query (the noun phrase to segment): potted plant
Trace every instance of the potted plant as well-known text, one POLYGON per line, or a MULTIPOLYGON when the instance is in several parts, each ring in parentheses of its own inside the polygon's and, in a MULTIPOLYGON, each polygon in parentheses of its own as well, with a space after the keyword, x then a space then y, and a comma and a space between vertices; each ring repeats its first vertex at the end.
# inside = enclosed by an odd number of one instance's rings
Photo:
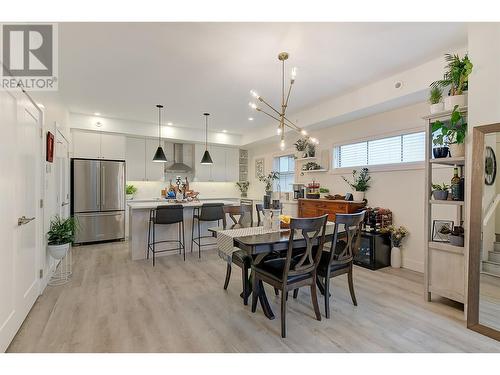
POLYGON ((450 186, 443 183, 442 185, 436 184, 432 184, 432 190, 433 188, 432 194, 434 199, 437 200, 447 200, 448 198, 450 186))
POLYGON ((314 162, 308 162, 302 166, 302 170, 304 171, 313 170, 317 170, 321 169, 321 167, 318 163, 314 162))
POLYGON ((391 225, 385 228, 382 228, 381 233, 389 233, 391 242, 391 266, 394 268, 401 268, 401 249, 403 241, 409 233, 407 229, 403 226, 398 227, 391 225))
POLYGON ((298 152, 300 152, 301 157, 304 158, 308 157, 308 148, 309 142, 308 138, 300 138, 302 139, 298 139, 294 144, 295 147, 298 152))
POLYGON ((451 113, 450 120, 446 122, 437 121, 432 124, 432 132, 435 133, 439 132, 435 137, 433 141, 434 144, 442 144, 446 141, 449 145, 450 151, 452 157, 463 157, 465 154, 465 139, 467 132, 467 124, 464 118, 458 109, 458 105, 456 105, 451 113))
POLYGON ((236 184, 239 189, 241 193, 241 197, 247 197, 247 193, 249 186, 249 182, 247 181, 239 181, 241 182, 236 182, 236 184))
POLYGON ((472 71, 473 65, 470 61, 467 54, 461 59, 457 54, 445 54, 445 61, 448 63, 445 68, 446 70, 444 74, 443 79, 436 81, 431 84, 431 87, 444 88, 449 87, 449 96, 445 97, 444 106, 444 110, 450 110, 456 106, 462 107, 467 104, 466 96, 464 93, 468 87, 468 78, 472 71))
POLYGON ((328 195, 330 191, 329 190, 328 188, 320 188, 319 190, 321 197, 322 198, 323 198, 327 195, 328 195))
POLYGON ((454 246, 463 247, 464 245, 464 229, 461 224, 460 226, 454 226, 448 237, 449 239, 449 243, 454 246))
POLYGON ((354 190, 353 195, 353 201, 363 201, 365 196, 365 192, 369 189, 370 185, 368 183, 372 177, 369 175, 368 168, 362 168, 360 172, 353 170, 352 176, 354 177, 352 183, 343 176, 342 177, 347 184, 354 190))
POLYGON ((438 87, 432 87, 430 91, 429 97, 430 107, 430 113, 433 114, 438 113, 444 111, 444 103, 440 100, 442 100, 442 92, 440 88, 438 87))
POLYGON ((136 194, 138 189, 133 185, 126 185, 126 198, 127 200, 131 200, 133 199, 135 194, 136 194))
POLYGON ((266 193, 264 197, 264 208, 270 208, 271 198, 273 187, 274 180, 280 179, 279 178, 279 172, 273 171, 271 171, 267 176, 263 175, 259 175, 259 181, 263 182, 265 185, 265 191, 266 193))
POLYGON ((73 241, 77 227, 75 219, 71 217, 64 219, 59 216, 55 216, 51 221, 48 233, 47 232, 48 243, 47 248, 50 255, 56 259, 62 259, 67 253, 71 244, 73 241))
POLYGON ((311 143, 308 143, 307 148, 307 157, 315 157, 316 149, 316 148, 315 144, 311 143))

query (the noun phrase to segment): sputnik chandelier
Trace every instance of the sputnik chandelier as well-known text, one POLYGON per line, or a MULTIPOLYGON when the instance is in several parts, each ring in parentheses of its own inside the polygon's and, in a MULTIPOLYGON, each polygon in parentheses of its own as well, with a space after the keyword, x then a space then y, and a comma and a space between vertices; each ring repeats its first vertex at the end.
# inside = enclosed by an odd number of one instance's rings
POLYGON ((280 149, 285 150, 285 126, 299 133, 309 139, 309 141, 315 144, 319 144, 319 141, 315 138, 310 138, 305 130, 299 127, 286 117, 286 112, 293 84, 294 84, 297 72, 297 67, 292 68, 290 82, 288 90, 285 90, 285 62, 290 55, 286 52, 282 52, 278 55, 278 59, 282 64, 282 87, 281 110, 278 110, 271 105, 254 90, 250 91, 251 95, 273 111, 270 113, 261 108, 255 102, 250 102, 249 106, 256 111, 261 112, 275 120, 279 123, 277 130, 278 135, 280 135, 280 149))

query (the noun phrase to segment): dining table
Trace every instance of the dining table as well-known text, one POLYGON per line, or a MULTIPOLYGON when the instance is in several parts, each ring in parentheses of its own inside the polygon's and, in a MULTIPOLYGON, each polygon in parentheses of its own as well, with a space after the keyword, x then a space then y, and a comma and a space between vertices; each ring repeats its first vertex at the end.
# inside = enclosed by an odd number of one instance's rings
MULTIPOLYGON (((253 227, 225 230, 221 227, 208 229, 214 237, 232 237, 232 241, 233 251, 238 250, 243 250, 251 257, 254 265, 260 264, 270 253, 277 253, 283 256, 289 248, 290 229, 266 230, 262 227, 253 227)), ((258 298, 259 302, 266 317, 271 320, 275 318, 261 280, 259 287, 260 292, 258 298)), ((325 245, 333 240, 335 222, 328 221, 326 226, 325 237, 325 245)), ((307 244, 300 231, 297 230, 294 235, 293 248, 304 248, 307 244)), ((223 250, 219 244, 219 255, 229 263, 232 259, 226 255, 231 253, 223 250)), ((251 287, 250 289, 241 293, 246 293, 248 297, 252 292, 251 287)), ((250 273, 250 281, 252 280, 252 273, 250 273)))

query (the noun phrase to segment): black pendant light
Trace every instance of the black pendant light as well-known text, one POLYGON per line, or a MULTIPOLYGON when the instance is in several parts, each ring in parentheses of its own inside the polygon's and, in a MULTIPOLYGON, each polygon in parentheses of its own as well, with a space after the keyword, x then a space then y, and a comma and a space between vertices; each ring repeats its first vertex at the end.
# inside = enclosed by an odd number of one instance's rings
POLYGON ((201 161, 200 164, 209 165, 213 164, 213 162, 208 150, 208 116, 211 114, 207 113, 204 113, 206 125, 206 130, 205 134, 206 138, 205 145, 205 151, 204 153, 201 161))
POLYGON ((167 162, 167 159, 164 152, 162 147, 161 146, 161 111, 163 107, 164 106, 159 104, 155 106, 158 108, 159 123, 158 128, 159 128, 158 133, 158 147, 153 158, 153 162, 167 162))

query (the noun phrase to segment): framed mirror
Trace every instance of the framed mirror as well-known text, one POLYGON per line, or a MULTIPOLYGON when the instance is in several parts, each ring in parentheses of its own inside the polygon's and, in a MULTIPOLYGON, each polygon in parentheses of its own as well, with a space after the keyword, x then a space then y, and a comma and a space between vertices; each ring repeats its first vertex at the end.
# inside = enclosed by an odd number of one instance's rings
POLYGON ((496 155, 500 153, 500 123, 473 128, 473 138, 472 157, 470 230, 469 243, 467 327, 500 341, 500 179, 496 178, 497 170, 496 155))

